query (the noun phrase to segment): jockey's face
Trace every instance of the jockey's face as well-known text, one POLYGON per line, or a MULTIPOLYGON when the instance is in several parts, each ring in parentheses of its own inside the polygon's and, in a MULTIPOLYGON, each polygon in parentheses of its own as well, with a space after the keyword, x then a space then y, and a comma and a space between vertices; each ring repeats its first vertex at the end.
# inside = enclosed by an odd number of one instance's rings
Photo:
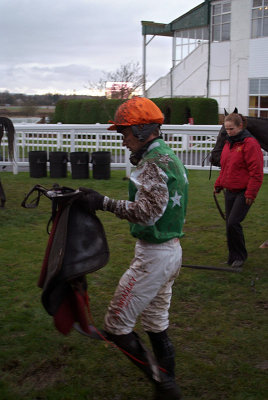
POLYGON ((127 147, 130 151, 135 153, 143 147, 145 143, 138 140, 133 134, 131 127, 126 127, 126 128, 121 131, 121 132, 123 136, 123 145, 127 147))
POLYGON ((228 136, 235 136, 243 129, 243 125, 241 124, 238 126, 234 124, 235 123, 231 121, 227 121, 224 123, 225 129, 227 132, 228 136))

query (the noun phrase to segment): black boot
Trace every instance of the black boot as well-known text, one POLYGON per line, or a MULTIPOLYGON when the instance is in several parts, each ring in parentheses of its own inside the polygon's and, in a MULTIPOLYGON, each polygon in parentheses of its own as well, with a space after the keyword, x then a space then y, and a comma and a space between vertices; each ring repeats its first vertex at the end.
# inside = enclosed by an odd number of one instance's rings
POLYGON ((167 373, 162 371, 159 366, 153 355, 144 345, 141 341, 139 337, 135 332, 125 335, 115 335, 105 332, 107 339, 113 341, 125 354, 134 364, 140 368, 153 383, 155 387, 157 397, 154 399, 161 400, 159 399, 172 400, 180 400, 181 398, 180 392, 175 382, 174 377, 170 377, 167 373))
POLYGON ((175 381, 175 352, 174 347, 167 334, 167 330, 157 333, 151 332, 147 332, 151 342, 155 356, 159 365, 162 369, 166 371, 160 384, 156 383, 156 393, 155 400, 166 399, 164 400, 171 399, 182 399, 181 391, 175 381))
POLYGON ((132 362, 137 366, 145 373, 148 378, 154 382, 161 382, 160 371, 156 361, 154 357, 141 341, 138 335, 134 332, 124 335, 116 335, 105 332, 105 335, 107 339, 115 343, 132 362))

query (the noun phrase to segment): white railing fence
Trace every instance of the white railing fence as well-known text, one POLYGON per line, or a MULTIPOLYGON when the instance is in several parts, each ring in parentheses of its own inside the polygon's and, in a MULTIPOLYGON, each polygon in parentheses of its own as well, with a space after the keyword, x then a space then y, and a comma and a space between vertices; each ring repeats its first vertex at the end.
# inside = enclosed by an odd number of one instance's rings
MULTIPOLYGON (((47 157, 49 160, 49 153, 53 151, 64 151, 68 152, 85 151, 91 153, 98 151, 111 151, 111 168, 125 168, 127 177, 130 173, 131 167, 129 160, 129 151, 122 146, 122 135, 112 131, 106 131, 109 125, 103 124, 86 125, 44 124, 14 124, 16 133, 14 147, 15 161, 11 162, 8 157, 7 137, 3 137, 0 153, 0 166, 11 165, 15 174, 23 167, 29 167, 28 155, 29 151, 38 151, 42 150, 47 152, 47 157)), ((220 125, 163 125, 161 128, 165 141, 174 151, 188 169, 210 169, 209 154, 215 144, 218 133, 221 127, 220 125)), ((268 153, 263 151, 264 157, 264 172, 268 174, 268 153)))

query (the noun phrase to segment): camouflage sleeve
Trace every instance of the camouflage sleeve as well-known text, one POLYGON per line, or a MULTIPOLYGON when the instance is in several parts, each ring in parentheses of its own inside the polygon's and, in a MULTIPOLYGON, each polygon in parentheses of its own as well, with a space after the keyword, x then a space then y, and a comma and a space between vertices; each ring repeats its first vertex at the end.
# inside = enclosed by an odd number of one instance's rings
POLYGON ((141 167, 137 167, 133 174, 131 175, 131 179, 137 189, 137 193, 133 202, 125 200, 116 200, 106 197, 104 198, 103 209, 106 211, 110 211, 116 214, 119 218, 128 220, 133 223, 137 223, 141 225, 150 226, 154 225, 157 220, 159 220, 165 211, 169 200, 169 195, 167 183, 168 178, 164 171, 158 167, 154 162, 146 162, 141 167))

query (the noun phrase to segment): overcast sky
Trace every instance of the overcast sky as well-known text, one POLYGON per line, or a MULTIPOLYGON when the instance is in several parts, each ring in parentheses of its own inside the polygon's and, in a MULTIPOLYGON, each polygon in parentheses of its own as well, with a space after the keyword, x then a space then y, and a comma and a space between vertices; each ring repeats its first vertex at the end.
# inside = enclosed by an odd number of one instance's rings
MULTIPOLYGON (((169 23, 204 1, 202 0, 167 0, 163 1, 155 0, 0 0, 0 91, 8 91, 14 93, 38 94, 43 93, 78 93, 90 94, 87 88, 89 82, 95 82, 104 77, 103 71, 108 72, 113 72, 123 64, 131 62, 139 62, 142 68, 142 48, 143 38, 141 30, 141 20, 169 23)), ((171 66, 171 60, 172 38, 155 37, 147 47, 147 80, 152 82, 167 73, 171 66)))

